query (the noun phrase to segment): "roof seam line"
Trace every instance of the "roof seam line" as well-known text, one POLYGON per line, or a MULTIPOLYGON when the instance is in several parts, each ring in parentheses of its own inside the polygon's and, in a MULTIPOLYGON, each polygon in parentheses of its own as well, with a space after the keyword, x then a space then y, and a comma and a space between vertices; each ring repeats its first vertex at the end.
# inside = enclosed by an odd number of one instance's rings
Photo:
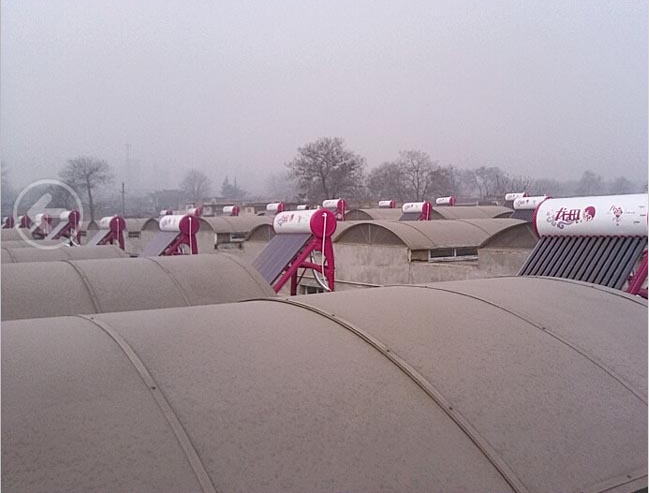
MULTIPOLYGON (((648 478, 647 477, 646 469, 637 469, 611 479, 605 482, 594 485, 592 492, 595 493, 609 493, 620 487, 631 484, 640 480, 648 478)), ((634 489, 633 491, 639 491, 634 489)))
POLYGON ((516 277, 525 277, 542 279, 557 282, 562 282, 586 286, 592 289, 609 294, 622 298, 640 305, 646 307, 645 303, 640 300, 638 296, 631 295, 623 291, 612 288, 602 289, 602 285, 566 278, 547 276, 524 276, 520 275, 516 277))
POLYGON ((452 405, 423 375, 376 337, 344 320, 337 317, 318 308, 296 301, 279 298, 266 298, 248 301, 262 301, 277 302, 286 304, 310 311, 335 323, 352 333, 378 351, 409 378, 431 398, 437 405, 463 432, 476 446, 516 493, 527 493, 528 489, 504 460, 489 443, 472 425, 469 420, 458 411, 454 409, 452 405))
POLYGON ((181 294, 182 297, 185 302, 187 307, 193 306, 190 300, 182 286, 179 280, 167 269, 157 261, 156 257, 140 257, 146 259, 150 261, 156 265, 166 274, 167 274, 181 294))
POLYGON ((3 249, 9 256, 12 260, 12 263, 17 263, 17 261, 13 254, 10 250, 12 250, 9 248, 3 248, 3 249))
POLYGON ((620 376, 616 375, 616 373, 594 357, 590 355, 583 349, 545 327, 540 325, 520 314, 511 310, 498 305, 490 301, 474 295, 430 286, 421 286, 414 287, 434 290, 467 297, 484 303, 510 314, 520 319, 536 328, 542 332, 547 334, 571 349, 605 372, 605 373, 618 382, 646 405, 648 404, 645 398, 620 376))
POLYGON ((83 284, 86 288, 90 297, 96 313, 102 313, 101 305, 97 296, 91 284, 83 271, 69 259, 66 259, 61 261, 69 265, 70 265, 77 274, 81 279, 83 284))
POLYGON ((223 254, 229 259, 241 267, 246 273, 260 288, 264 288, 269 285, 266 283, 260 283, 259 278, 255 277, 254 272, 259 273, 255 270, 253 273, 253 268, 251 264, 244 263, 244 262, 233 255, 223 254))
MULTIPOLYGON (((411 224, 407 224, 411 221, 399 221, 399 224, 403 224, 407 228, 408 228, 427 240, 436 247, 439 247, 439 244, 432 238, 411 224)), ((413 250, 416 245, 414 245, 410 242, 407 242, 402 240, 406 245, 409 249, 413 250)))
MULTIPOLYGON (((487 235, 487 239, 488 239, 494 235, 490 233, 490 232, 479 226, 473 223, 472 223, 470 219, 457 219, 457 220, 469 225, 483 232, 487 235)), ((477 218, 472 218, 475 219, 477 218)), ((478 218, 481 219, 483 218, 478 218)))
POLYGON ((158 405, 177 439, 204 493, 218 493, 215 488, 191 440, 171 405, 162 392, 159 386, 152 376, 144 363, 139 357, 135 351, 122 336, 107 323, 88 315, 75 315, 78 317, 88 321, 103 331, 119 346, 136 370, 158 405))

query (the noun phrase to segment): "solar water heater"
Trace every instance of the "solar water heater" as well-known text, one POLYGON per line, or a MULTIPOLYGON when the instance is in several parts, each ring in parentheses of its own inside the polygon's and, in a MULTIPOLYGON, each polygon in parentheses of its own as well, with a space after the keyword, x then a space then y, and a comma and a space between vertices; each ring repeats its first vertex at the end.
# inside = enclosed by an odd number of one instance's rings
POLYGON ((63 238, 69 239, 74 243, 79 244, 80 240, 80 230, 79 226, 80 222, 80 215, 79 211, 74 210, 70 211, 65 211, 61 212, 59 217, 60 219, 59 223, 49 232, 45 239, 50 240, 57 240, 63 238))
POLYGON ((344 199, 340 198, 338 199, 327 199, 322 202, 322 207, 334 213, 337 220, 342 221, 346 219, 347 208, 347 203, 344 199))
POLYGON ((261 275, 273 288, 278 293, 290 279, 290 295, 297 295, 297 287, 306 270, 312 270, 316 280, 327 291, 334 291, 334 272, 335 266, 333 248, 331 238, 336 229, 337 222, 334 213, 326 209, 322 208, 317 210, 286 211, 278 214, 274 219, 273 227, 276 234, 253 262, 253 265, 261 275), (315 257, 318 253, 320 257, 320 261, 315 257))
POLYGON ((125 219, 120 216, 115 215, 104 217, 99 221, 100 228, 92 238, 87 242, 87 246, 95 246, 113 244, 117 244, 121 250, 125 249, 123 230, 124 231, 126 227, 125 219))
POLYGON ((166 215, 161 217, 159 223, 160 232, 144 247, 141 256, 155 256, 180 255, 188 253, 197 255, 198 251, 196 236, 200 226, 199 219, 195 216, 188 214, 186 215, 166 215))
POLYGON ((33 239, 45 239, 49 235, 52 230, 52 218, 46 213, 40 213, 36 215, 34 223, 29 227, 30 233, 33 239))
POLYGON ((534 212, 533 224, 540 239, 519 272, 519 276, 545 276, 572 279, 597 284, 624 291, 647 298, 647 196, 643 194, 547 199, 539 203, 534 212))
POLYGON ((432 208, 432 204, 426 200, 422 202, 416 202, 404 203, 402 207, 402 215, 398 221, 427 221, 431 219, 432 208))

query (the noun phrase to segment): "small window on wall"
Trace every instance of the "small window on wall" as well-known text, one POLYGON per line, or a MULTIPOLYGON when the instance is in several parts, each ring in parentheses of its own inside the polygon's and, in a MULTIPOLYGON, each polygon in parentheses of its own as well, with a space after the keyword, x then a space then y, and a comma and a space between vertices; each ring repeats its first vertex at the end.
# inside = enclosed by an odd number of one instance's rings
POLYGON ((129 231, 128 234, 128 238, 140 238, 140 232, 138 231, 132 231, 134 232, 129 231))
POLYGON ((302 283, 299 287, 300 294, 316 294, 323 293, 324 289, 320 287, 313 286, 307 285, 302 285, 302 283))
POLYGON ((429 255, 428 262, 434 262, 463 261, 477 260, 477 247, 451 247, 449 248, 441 248, 429 250, 429 255))
POLYGON ((246 237, 246 233, 231 233, 230 236, 230 242, 236 243, 238 242, 242 242, 244 241, 246 237))

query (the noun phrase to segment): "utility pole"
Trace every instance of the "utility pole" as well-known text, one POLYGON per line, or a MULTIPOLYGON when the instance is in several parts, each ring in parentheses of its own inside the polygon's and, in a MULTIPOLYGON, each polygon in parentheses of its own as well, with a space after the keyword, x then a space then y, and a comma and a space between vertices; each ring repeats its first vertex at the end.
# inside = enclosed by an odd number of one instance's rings
POLYGON ((121 184, 121 212, 123 219, 125 216, 125 184, 123 181, 121 184))
POLYGON ((125 147, 125 171, 124 176, 125 181, 128 181, 132 187, 134 182, 134 178, 133 171, 131 165, 131 144, 128 142, 126 142, 125 147))

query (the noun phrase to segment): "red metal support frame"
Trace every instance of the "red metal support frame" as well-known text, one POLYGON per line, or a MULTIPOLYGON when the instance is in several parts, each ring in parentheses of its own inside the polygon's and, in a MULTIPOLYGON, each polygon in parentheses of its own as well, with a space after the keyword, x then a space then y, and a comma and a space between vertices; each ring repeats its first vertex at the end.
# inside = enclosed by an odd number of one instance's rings
POLYGON ((80 245, 80 214, 77 210, 73 210, 69 212, 66 218, 67 223, 64 228, 55 235, 52 239, 68 238, 80 245))
POLYGON ((642 255, 642 259, 638 267, 632 275, 627 289, 627 293, 640 296, 647 299, 647 288, 643 288, 643 285, 647 278, 648 272, 648 255, 646 249, 642 255))
POLYGON ((334 278, 335 266, 332 241, 330 237, 320 238, 312 237, 300 252, 288 266, 273 286, 274 292, 279 292, 286 283, 291 280, 290 292, 292 296, 297 294, 298 278, 298 269, 312 269, 324 275, 331 291, 334 291, 334 278), (321 252, 325 260, 322 265, 307 261, 312 252, 321 252))
POLYGON ((182 246, 188 246, 192 255, 198 254, 198 249, 195 234, 186 234, 181 232, 171 244, 166 248, 162 254, 164 256, 183 255, 186 253, 182 250, 182 246))
POLYGON ((115 232, 109 231, 107 235, 103 239, 99 241, 98 245, 112 245, 117 244, 121 250, 125 250, 125 243, 123 233, 122 231, 115 232))
POLYGON ((418 221, 429 221, 431 217, 432 211, 432 205, 429 201, 425 201, 422 207, 422 211, 418 219, 418 221))
POLYGON ((40 220, 38 224, 33 224, 30 226, 31 234, 33 238, 39 240, 44 239, 51 233, 52 229, 52 218, 47 214, 45 213, 41 215, 40 220))
POLYGON ((125 242, 123 232, 125 228, 125 220, 120 216, 116 216, 111 218, 108 225, 109 227, 106 234, 98 243, 98 245, 114 245, 116 242, 120 249, 125 250, 125 242))
POLYGON ((18 228, 30 229, 32 222, 28 215, 20 215, 18 219, 18 228))

